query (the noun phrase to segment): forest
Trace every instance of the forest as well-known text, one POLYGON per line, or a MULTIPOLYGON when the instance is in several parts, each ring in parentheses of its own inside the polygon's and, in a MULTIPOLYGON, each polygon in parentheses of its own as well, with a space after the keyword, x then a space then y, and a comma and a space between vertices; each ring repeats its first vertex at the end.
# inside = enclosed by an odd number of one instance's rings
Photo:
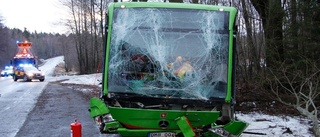
MULTIPOLYGON (((17 42, 21 42, 28 41, 32 43, 32 47, 31 50, 34 55, 37 59, 37 60, 46 59, 67 54, 65 55, 69 54, 66 52, 73 53, 69 50, 72 50, 70 38, 72 35, 67 36, 64 34, 50 34, 42 32, 38 33, 39 32, 29 32, 26 27, 25 30, 20 30, 15 28, 11 29, 8 28, 4 26, 0 23, 0 31, 1 35, 0 40, 0 55, 1 53, 0 65, 2 70, 4 66, 9 66, 10 62, 17 52, 18 48, 17 46, 17 42)), ((71 60, 76 60, 76 54, 75 54, 68 56, 71 60)), ((74 64, 69 66, 72 68, 77 68, 76 63, 72 64, 74 64)))
MULTIPOLYGON (((238 110, 245 111, 262 111, 266 113, 279 114, 279 113, 288 114, 302 115, 310 119, 313 124, 312 130, 316 136, 320 136, 319 124, 320 90, 320 60, 319 56, 320 50, 319 46, 320 34, 320 0, 171 0, 170 2, 196 3, 201 4, 231 6, 238 8, 237 30, 237 74, 236 78, 237 84, 237 97, 238 102, 254 102, 259 107, 243 106, 237 106, 238 110), (270 107, 271 102, 276 102, 275 107, 270 107)), ((2 24, 3 18, 0 14, 0 66, 7 65, 16 52, 16 47, 15 42, 18 40, 27 40, 33 43, 33 52, 40 60, 62 55, 65 57, 66 71, 76 71, 80 74, 88 74, 97 72, 101 72, 101 66, 103 62, 103 52, 105 39, 105 15, 108 3, 114 1, 92 0, 61 0, 61 5, 67 7, 70 19, 64 20, 64 24, 69 30, 70 34, 53 34, 41 32, 29 32, 27 27, 23 30, 12 28, 8 28, 2 24)))

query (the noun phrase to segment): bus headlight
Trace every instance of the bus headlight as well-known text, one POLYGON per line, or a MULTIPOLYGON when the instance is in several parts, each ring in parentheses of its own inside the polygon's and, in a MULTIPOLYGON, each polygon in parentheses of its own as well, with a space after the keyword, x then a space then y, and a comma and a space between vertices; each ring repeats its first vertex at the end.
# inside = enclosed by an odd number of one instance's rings
POLYGON ((95 121, 97 125, 102 125, 100 124, 105 123, 115 121, 111 115, 112 114, 108 114, 104 115, 95 117, 95 121))
POLYGON ((103 122, 105 123, 115 121, 111 115, 112 114, 105 114, 107 115, 103 115, 102 118, 103 122))

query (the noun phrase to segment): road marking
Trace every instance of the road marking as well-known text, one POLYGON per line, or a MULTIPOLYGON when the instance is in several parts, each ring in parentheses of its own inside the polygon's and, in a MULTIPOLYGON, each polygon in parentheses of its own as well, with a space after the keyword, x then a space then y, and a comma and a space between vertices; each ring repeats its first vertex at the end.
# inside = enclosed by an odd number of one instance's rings
POLYGON ((11 108, 12 107, 7 107, 3 110, 7 110, 11 108))

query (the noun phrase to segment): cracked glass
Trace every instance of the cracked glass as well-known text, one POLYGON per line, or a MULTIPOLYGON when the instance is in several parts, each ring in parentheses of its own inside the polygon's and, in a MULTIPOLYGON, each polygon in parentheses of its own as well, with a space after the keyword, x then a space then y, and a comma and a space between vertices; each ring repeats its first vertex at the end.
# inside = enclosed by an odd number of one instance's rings
POLYGON ((109 55, 108 74, 108 92, 125 92, 160 98, 179 98, 207 100, 211 98, 225 98, 227 90, 227 77, 229 34, 229 12, 206 10, 178 9, 166 8, 116 8, 114 12, 111 31, 111 38, 109 55))

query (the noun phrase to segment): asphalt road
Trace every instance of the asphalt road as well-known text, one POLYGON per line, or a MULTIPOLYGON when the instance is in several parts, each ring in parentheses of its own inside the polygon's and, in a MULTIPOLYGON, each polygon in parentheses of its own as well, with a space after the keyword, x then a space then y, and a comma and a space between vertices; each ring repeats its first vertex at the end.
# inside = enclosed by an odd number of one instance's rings
POLYGON ((0 137, 14 137, 24 122, 29 112, 32 110, 37 99, 40 95, 43 89, 45 89, 47 82, 41 82, 37 81, 31 82, 26 82, 20 81, 14 82, 11 76, 9 77, 1 77, 0 80, 0 133, 0 137))
POLYGON ((108 136, 106 135, 101 135, 95 125, 94 121, 90 118, 88 110, 89 104, 90 94, 81 91, 76 89, 85 88, 92 88, 92 87, 80 85, 69 85, 65 84, 63 85, 56 83, 49 83, 45 89, 39 97, 35 106, 31 112, 29 113, 25 122, 16 135, 16 137, 70 137, 71 135, 70 124, 73 123, 75 118, 78 118, 80 123, 82 124, 82 137, 95 137, 108 136))

